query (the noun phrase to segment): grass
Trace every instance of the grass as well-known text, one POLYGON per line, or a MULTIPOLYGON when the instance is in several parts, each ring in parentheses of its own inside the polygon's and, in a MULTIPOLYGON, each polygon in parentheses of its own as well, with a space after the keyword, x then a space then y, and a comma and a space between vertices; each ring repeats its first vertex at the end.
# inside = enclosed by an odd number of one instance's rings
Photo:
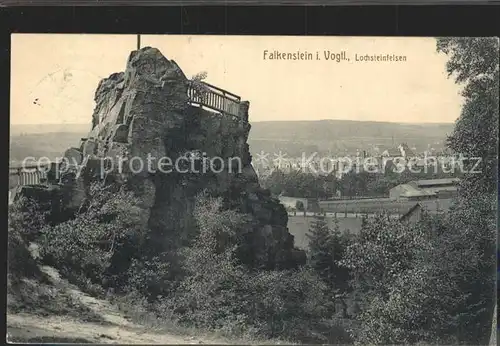
POLYGON ((43 336, 40 337, 34 337, 30 338, 26 337, 16 337, 12 339, 8 338, 7 341, 11 342, 20 343, 64 343, 87 344, 93 344, 96 342, 81 338, 69 338, 61 337, 43 336))
POLYGON ((72 296, 70 292, 62 285, 54 280, 45 272, 40 269, 39 264, 36 259, 36 248, 27 246, 18 233, 11 229, 9 232, 9 242, 7 288, 7 311, 12 314, 19 313, 28 313, 36 315, 47 316, 53 315, 60 316, 70 316, 79 320, 89 322, 105 322, 101 317, 72 296))
POLYGON ((238 344, 282 344, 291 345, 296 344, 289 341, 277 339, 269 340, 261 340, 245 335, 236 335, 223 330, 213 331, 200 329, 199 327, 188 327, 175 322, 175 316, 165 313, 165 315, 159 316, 147 308, 144 300, 138 299, 131 295, 119 297, 117 296, 108 297, 109 300, 113 302, 124 315, 128 319, 133 322, 144 327, 147 332, 161 334, 166 333, 188 337, 195 339, 202 338, 213 343, 238 344))
POLYGON ((18 313, 27 313, 42 316, 66 316, 74 318, 83 322, 90 322, 107 323, 101 316, 97 314, 77 300, 73 298, 70 293, 53 284, 47 279, 24 278, 20 279, 15 279, 9 278, 7 290, 7 312, 11 314, 18 313))

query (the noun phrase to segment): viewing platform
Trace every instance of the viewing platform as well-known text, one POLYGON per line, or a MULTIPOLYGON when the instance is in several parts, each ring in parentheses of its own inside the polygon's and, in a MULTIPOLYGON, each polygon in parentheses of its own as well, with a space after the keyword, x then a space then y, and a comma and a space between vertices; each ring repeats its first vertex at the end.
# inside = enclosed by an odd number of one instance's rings
POLYGON ((240 118, 245 121, 248 121, 248 104, 241 101, 241 97, 237 95, 225 90, 205 82, 201 82, 202 86, 205 90, 201 93, 191 85, 188 88, 188 95, 189 103, 193 106, 201 107, 225 115, 232 116, 236 118, 240 118))

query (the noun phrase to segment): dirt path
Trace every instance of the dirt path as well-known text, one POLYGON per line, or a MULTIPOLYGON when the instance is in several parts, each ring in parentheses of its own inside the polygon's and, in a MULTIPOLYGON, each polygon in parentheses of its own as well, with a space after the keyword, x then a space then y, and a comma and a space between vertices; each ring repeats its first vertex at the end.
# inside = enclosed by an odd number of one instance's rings
POLYGON ((64 315, 48 314, 44 315, 20 312, 7 315, 7 336, 9 342, 64 342, 89 343, 150 344, 224 344, 228 342, 207 337, 194 337, 179 335, 175 335, 159 331, 155 331, 131 321, 110 302, 92 297, 84 293, 60 278, 56 270, 50 267, 43 267, 42 271, 48 276, 58 290, 65 290, 63 294, 68 294, 74 301, 88 308, 99 318, 97 322, 82 321, 77 318, 64 315))

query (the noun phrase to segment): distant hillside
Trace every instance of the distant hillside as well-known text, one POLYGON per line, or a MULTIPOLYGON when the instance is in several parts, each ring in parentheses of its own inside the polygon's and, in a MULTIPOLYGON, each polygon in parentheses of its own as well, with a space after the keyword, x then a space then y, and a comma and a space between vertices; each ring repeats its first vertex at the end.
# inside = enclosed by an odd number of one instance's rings
POLYGON ((17 136, 23 134, 30 134, 53 133, 88 133, 90 130, 90 124, 10 124, 10 136, 17 136))
POLYGON ((376 146, 383 150, 387 148, 396 146, 403 142, 408 143, 409 147, 416 147, 418 151, 426 150, 430 146, 436 149, 441 149, 447 136, 452 132, 455 124, 400 124, 396 123, 340 120, 322 120, 320 121, 276 121, 256 122, 252 123, 249 139, 250 148, 253 153, 263 152, 276 152, 280 150, 292 156, 301 156, 301 152, 330 152, 335 153, 354 152, 358 149, 370 151, 376 146))
MULTIPOLYGON (((429 145, 437 149, 442 148, 447 135, 453 130, 454 124, 402 124, 382 122, 372 122, 341 120, 324 120, 322 121, 281 121, 253 122, 249 137, 250 150, 253 155, 262 151, 269 153, 277 153, 281 151, 290 156, 299 156, 313 152, 338 154, 348 152, 355 152, 357 149, 371 151, 376 145, 382 149, 396 146, 400 143, 407 142, 410 147, 415 147, 420 151, 426 150, 429 145)), ((62 154, 67 148, 78 145, 80 138, 85 137, 88 133, 90 125, 84 124, 60 124, 56 125, 10 125, 10 157, 11 161, 21 161, 27 156, 39 157, 44 156, 54 159, 62 154)))
POLYGON ((47 157, 51 160, 55 160, 56 158, 60 158, 64 151, 70 147, 78 146, 81 138, 86 136, 88 132, 62 132, 40 133, 10 136, 10 156, 9 158, 11 165, 20 165, 23 160, 28 157, 34 157, 36 158, 47 157))

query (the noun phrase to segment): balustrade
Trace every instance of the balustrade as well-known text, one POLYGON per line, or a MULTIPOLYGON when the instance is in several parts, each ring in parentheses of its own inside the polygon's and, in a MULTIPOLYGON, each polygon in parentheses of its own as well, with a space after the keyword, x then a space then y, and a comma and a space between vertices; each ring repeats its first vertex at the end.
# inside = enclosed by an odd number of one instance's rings
POLYGON ((18 185, 35 185, 41 183, 43 179, 46 179, 46 172, 45 167, 9 167, 9 176, 17 176, 17 180, 18 185))
POLYGON ((188 87, 188 96, 190 104, 202 106, 215 111, 237 117, 239 116, 239 109, 241 101, 240 97, 227 91, 206 83, 201 83, 200 89, 204 89, 202 92, 192 86, 188 87))

